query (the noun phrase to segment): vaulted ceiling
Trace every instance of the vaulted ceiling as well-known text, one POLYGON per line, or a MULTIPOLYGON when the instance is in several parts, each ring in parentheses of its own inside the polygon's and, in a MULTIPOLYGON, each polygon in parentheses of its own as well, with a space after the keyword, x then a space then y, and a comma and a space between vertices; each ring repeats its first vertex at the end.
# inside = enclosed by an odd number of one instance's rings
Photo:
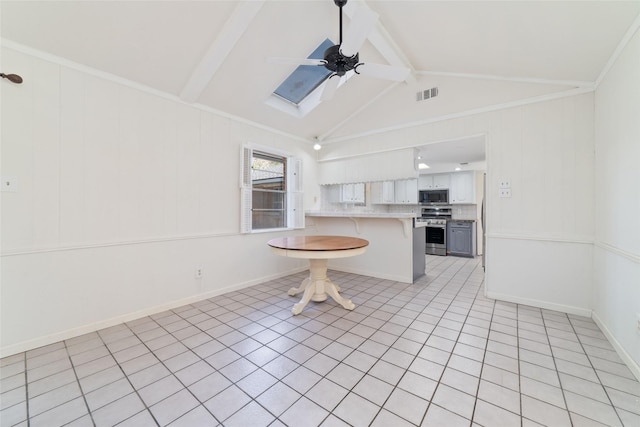
MULTIPOLYGON (((407 66, 412 72, 406 81, 398 83, 357 74, 338 89, 336 95, 300 119, 266 105, 265 101, 296 66, 270 63, 269 57, 304 58, 327 37, 338 43, 339 10, 332 0, 172 1, 0 1, 1 35, 5 46, 34 48, 189 101, 312 141, 334 142, 354 135, 441 118, 470 111, 571 91, 576 93, 592 90, 619 46, 639 25, 640 1, 454 1, 350 0, 344 10, 346 31, 356 8, 365 6, 379 15, 378 21, 359 53, 362 62, 407 66), (416 102, 417 92, 437 86, 438 97, 416 102)), ((21 72, 6 68, 5 73, 21 72)))

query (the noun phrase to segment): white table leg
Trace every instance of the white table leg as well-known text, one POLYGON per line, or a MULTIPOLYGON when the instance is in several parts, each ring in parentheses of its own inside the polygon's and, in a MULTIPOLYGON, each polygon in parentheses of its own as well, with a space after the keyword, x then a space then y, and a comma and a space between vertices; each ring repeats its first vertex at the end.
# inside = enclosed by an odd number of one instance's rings
POLYGON ((350 311, 356 307, 351 301, 340 296, 338 292, 340 288, 330 281, 326 276, 327 268, 327 259, 310 259, 310 274, 309 278, 304 280, 299 288, 291 288, 287 294, 294 295, 304 290, 303 296, 299 303, 295 304, 291 311, 295 315, 299 314, 310 301, 321 302, 326 300, 328 294, 339 304, 350 311))
POLYGON ((308 286, 304 291, 302 298, 299 303, 295 304, 294 305, 291 311, 293 315, 297 315, 297 314, 301 313, 304 308, 308 303, 310 301, 314 291, 314 286, 308 286))
POLYGON ((332 283, 329 279, 327 279, 326 288, 326 292, 339 304, 344 308, 349 310, 353 310, 355 308, 355 304, 350 300, 346 299, 339 295, 336 285, 332 283))
POLYGON ((303 292, 307 287, 309 283, 310 278, 308 277, 302 281, 301 285, 297 288, 290 288, 288 292, 289 297, 290 296, 294 296, 301 292, 303 292))

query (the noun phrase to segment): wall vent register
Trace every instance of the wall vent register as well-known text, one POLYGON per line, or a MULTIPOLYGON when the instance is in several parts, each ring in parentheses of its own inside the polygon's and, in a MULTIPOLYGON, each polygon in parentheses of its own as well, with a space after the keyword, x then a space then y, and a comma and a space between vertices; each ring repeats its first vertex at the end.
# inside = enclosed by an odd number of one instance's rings
POLYGON ((430 99, 435 97, 438 96, 438 89, 439 88, 435 87, 433 88, 427 89, 416 93, 416 101, 422 101, 430 99))

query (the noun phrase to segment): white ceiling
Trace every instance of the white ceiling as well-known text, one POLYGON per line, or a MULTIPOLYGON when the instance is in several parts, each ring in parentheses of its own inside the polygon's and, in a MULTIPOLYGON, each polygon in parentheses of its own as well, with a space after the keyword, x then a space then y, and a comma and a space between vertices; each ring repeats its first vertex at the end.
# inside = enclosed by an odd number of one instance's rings
MULTIPOLYGON (((163 92, 297 136, 311 142, 318 138, 328 144, 352 136, 531 98, 582 88, 590 91, 629 29, 637 26, 640 1, 452 1, 350 0, 345 10, 345 31, 356 7, 367 7, 379 14, 378 24, 359 53, 361 62, 403 65, 414 71, 406 82, 398 83, 356 75, 341 87, 331 101, 324 102, 304 118, 295 118, 266 105, 265 100, 296 66, 267 63, 269 57, 305 58, 325 37, 338 42, 338 9, 331 0, 174 1, 8 1, 0 1, 1 35, 5 42, 22 45, 70 60, 163 92), (438 86, 439 97, 416 103, 416 91, 438 86)), ((2 72, 20 74, 20 70, 8 68, 2 72)))

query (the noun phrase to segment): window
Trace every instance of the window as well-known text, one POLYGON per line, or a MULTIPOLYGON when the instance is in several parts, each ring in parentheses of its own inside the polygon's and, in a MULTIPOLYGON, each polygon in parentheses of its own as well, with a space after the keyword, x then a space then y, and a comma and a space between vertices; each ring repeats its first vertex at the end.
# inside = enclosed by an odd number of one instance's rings
POLYGON ((285 178, 286 166, 286 158, 272 155, 265 153, 254 151, 251 164, 252 202, 252 229, 261 229, 284 228, 286 224, 286 182, 285 178))
MULTIPOLYGON (((323 66, 311 65, 299 65, 273 93, 285 99, 293 104, 298 105, 314 90, 333 73, 323 66)), ((335 44, 328 38, 323 42, 307 57, 310 59, 323 59, 325 50, 335 44)))
MULTIPOLYGON (((317 107, 321 102, 321 97, 325 84, 332 72, 323 66, 311 65, 298 65, 295 69, 276 89, 265 101, 266 105, 297 118, 303 118, 317 107)), ((329 39, 325 39, 308 57, 310 59, 323 59, 325 50, 336 44, 329 39)), ((348 72, 340 80, 339 86, 347 80, 356 73, 353 70, 348 72)))
POLYGON ((302 228, 304 219, 302 202, 301 183, 301 160, 265 149, 254 149, 244 146, 242 156, 241 169, 241 232, 246 233, 253 231, 289 228, 302 228))

